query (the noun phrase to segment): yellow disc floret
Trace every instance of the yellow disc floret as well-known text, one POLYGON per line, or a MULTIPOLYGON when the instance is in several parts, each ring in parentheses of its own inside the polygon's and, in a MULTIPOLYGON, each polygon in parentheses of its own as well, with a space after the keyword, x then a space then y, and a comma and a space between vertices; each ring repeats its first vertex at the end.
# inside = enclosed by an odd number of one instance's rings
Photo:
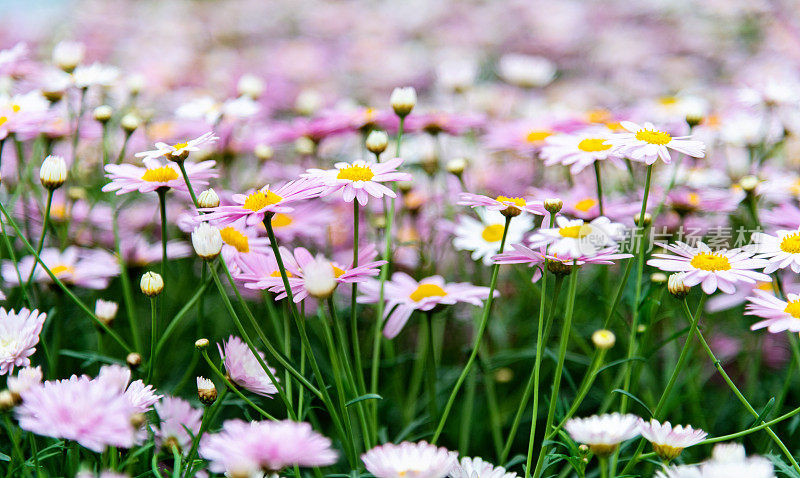
POLYGON ((229 226, 220 230, 220 235, 225 243, 234 247, 238 252, 243 253, 249 252, 249 238, 234 228, 229 226))
POLYGON ((503 235, 504 229, 504 225, 500 224, 493 224, 485 227, 481 235, 484 240, 488 242, 497 242, 501 241, 503 235))
POLYGON ((642 129, 637 132, 635 136, 637 140, 643 141, 651 144, 660 145, 664 145, 669 143, 672 139, 670 134, 656 130, 642 129))
POLYGON ((175 180, 179 178, 178 174, 172 167, 166 166, 150 169, 147 169, 142 178, 144 181, 153 182, 158 182, 165 183, 169 181, 175 180))
POLYGON ((343 179, 353 181, 370 181, 374 176, 374 174, 370 168, 366 166, 356 165, 352 165, 340 169, 337 175, 337 179, 343 179))
POLYGON ((278 204, 283 198, 269 190, 267 192, 257 191, 247 196, 242 207, 250 210, 256 212, 270 205, 278 204))
POLYGON ((588 138, 584 139, 578 143, 578 148, 583 151, 588 152, 596 152, 605 151, 611 148, 611 144, 605 144, 606 139, 600 138, 588 138))
POLYGON ((447 292, 441 287, 437 285, 433 284, 425 283, 427 284, 420 284, 415 291, 411 293, 409 297, 414 301, 418 302, 426 298, 433 297, 443 297, 447 295, 447 292))
POLYGON ((722 255, 704 252, 698 254, 693 257, 690 263, 694 268, 713 272, 718 271, 730 270, 731 268, 730 262, 728 258, 722 255))
POLYGON ((800 253, 800 232, 795 232, 797 233, 790 234, 783 237, 780 244, 780 249, 785 252, 793 254, 800 253))

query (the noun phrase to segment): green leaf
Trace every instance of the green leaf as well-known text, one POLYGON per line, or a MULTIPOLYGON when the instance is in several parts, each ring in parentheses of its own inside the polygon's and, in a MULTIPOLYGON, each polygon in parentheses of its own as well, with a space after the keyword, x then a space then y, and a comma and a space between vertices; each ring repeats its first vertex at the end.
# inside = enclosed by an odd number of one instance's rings
POLYGON ((348 407, 356 403, 366 400, 383 400, 382 396, 372 393, 362 395, 351 400, 345 403, 345 407, 348 407))
POLYGON ((650 416, 653 416, 653 413, 646 404, 637 397, 630 393, 624 390, 620 389, 615 389, 611 391, 613 392, 611 393, 619 393, 624 395, 630 398, 636 402, 640 405, 648 412, 650 416))

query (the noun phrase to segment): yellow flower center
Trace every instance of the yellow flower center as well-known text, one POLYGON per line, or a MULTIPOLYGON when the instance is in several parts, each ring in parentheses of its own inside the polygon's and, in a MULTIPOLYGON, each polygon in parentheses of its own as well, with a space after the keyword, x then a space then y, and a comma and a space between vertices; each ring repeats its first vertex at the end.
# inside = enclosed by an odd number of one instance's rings
POLYGON ((587 138, 589 139, 584 139, 578 143, 578 148, 583 151, 588 152, 596 152, 605 151, 611 148, 611 145, 605 144, 606 139, 600 138, 587 138))
POLYGON ((635 136, 637 140, 643 141, 652 144, 659 145, 663 145, 668 144, 671 140, 671 135, 667 133, 655 130, 642 129, 637 132, 635 136))
POLYGON ((770 292, 774 292, 773 284, 770 282, 758 282, 755 288, 763 291, 770 292))
POLYGON ((53 204, 51 208, 50 214, 51 218, 62 219, 66 218, 68 215, 67 207, 63 204, 53 204))
POLYGON ((145 173, 142 177, 143 180, 150 182, 166 182, 178 179, 178 175, 176 171, 172 168, 168 166, 163 166, 163 167, 151 169, 147 169, 145 173))
POLYGON ((653 443, 653 449, 656 454, 661 458, 667 461, 673 460, 679 456, 683 450, 683 448, 670 446, 671 445, 659 444, 653 443))
POLYGON ((504 224, 493 224, 485 227, 481 235, 484 240, 488 242, 496 242, 501 241, 504 230, 504 224))
POLYGON ((234 228, 229 226, 220 230, 220 235, 225 243, 234 247, 238 252, 245 253, 249 252, 249 238, 234 228))
POLYGON ((344 270, 334 265, 332 265, 333 271, 334 271, 334 275, 337 279, 338 278, 344 274, 346 272, 344 270))
POLYGON ((374 176, 374 174, 370 168, 366 166, 356 165, 352 165, 340 169, 337 175, 337 179, 343 179, 353 181, 370 181, 374 176))
POLYGON ((426 298, 433 297, 443 297, 447 295, 446 291, 438 285, 425 283, 427 284, 420 284, 417 288, 409 297, 416 302, 418 302, 426 298))
POLYGON ((178 143, 172 146, 176 149, 176 150, 184 148, 188 145, 188 142, 181 142, 183 143, 178 143))
POLYGON ((526 136, 526 141, 530 143, 539 143, 543 141, 547 138, 552 135, 552 132, 545 130, 531 130, 526 136))
POLYGON ((586 198, 579 201, 574 205, 574 209, 585 213, 589 211, 590 209, 598 204, 596 200, 592 198, 586 198))
POLYGON ((678 102, 677 98, 673 96, 666 96, 659 98, 658 101, 661 105, 666 106, 671 106, 677 104, 678 102))
POLYGON ((586 118, 588 122, 595 123, 604 123, 610 120, 611 116, 607 110, 591 110, 586 113, 586 118))
POLYGON ((800 319, 800 299, 795 301, 788 302, 788 303, 784 310, 784 312, 788 313, 794 318, 800 319))
POLYGON ((700 202, 700 198, 698 194, 693 192, 688 194, 688 200, 690 204, 694 206, 698 206, 700 202))
POLYGON ((12 110, 14 113, 18 113, 21 109, 21 107, 19 105, 15 104, 12 105, 12 110))
POLYGON ((527 204, 525 199, 521 197, 505 197, 507 196, 497 196, 496 200, 499 202, 511 202, 515 206, 519 207, 523 207, 527 204))
POLYGON ((249 195, 246 199, 242 207, 252 211, 257 212, 266 207, 272 205, 279 203, 283 198, 269 190, 265 193, 259 190, 249 195))
POLYGON ((293 220, 290 216, 286 214, 279 213, 272 216, 272 226, 275 228, 285 227, 292 224, 293 220))
POLYGON ((690 263, 694 268, 709 271, 731 270, 731 266, 728 258, 724 256, 712 253, 703 252, 698 254, 693 257, 690 263))
POLYGON ((0 126, 1 126, 7 122, 8 120, 9 119, 5 116, 0 116, 0 126))
MULTIPOLYGON (((278 278, 282 277, 280 271, 281 270, 276 270, 269 275, 272 277, 278 277, 278 278)), ((295 276, 291 273, 291 272, 287 270, 286 273, 287 278, 290 278, 295 276)))
POLYGON ((793 254, 800 253, 800 231, 792 234, 784 236, 780 244, 780 249, 785 252, 793 254))
POLYGON ((559 234, 563 237, 568 238, 580 239, 589 235, 592 231, 592 227, 587 224, 582 224, 578 225, 561 227, 559 230, 559 234))
POLYGON ((70 274, 74 273, 74 268, 70 266, 64 265, 58 265, 49 269, 56 277, 62 276, 66 274, 70 274))

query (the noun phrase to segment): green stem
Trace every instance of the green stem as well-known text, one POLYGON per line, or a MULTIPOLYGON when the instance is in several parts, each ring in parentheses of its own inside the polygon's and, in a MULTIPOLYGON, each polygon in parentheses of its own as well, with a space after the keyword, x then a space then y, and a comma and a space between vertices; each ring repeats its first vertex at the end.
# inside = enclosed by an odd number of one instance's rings
POLYGON ((168 239, 167 232, 166 196, 168 188, 160 188, 157 190, 159 201, 161 225, 161 238, 162 252, 161 275, 165 285, 166 290, 167 278, 167 273, 166 275, 168 261, 167 250, 167 243, 168 239))
MULTIPOLYGON (((40 255, 43 249, 47 229, 49 221, 54 189, 48 188, 48 192, 46 205, 41 235, 36 250, 36 254, 40 255)), ((37 267, 37 263, 35 260, 30 273, 30 274, 24 287, 27 289, 31 284, 37 267)))
MULTIPOLYGON (((350 308, 351 307, 350 329, 352 346, 354 359, 354 372, 357 379, 358 391, 359 394, 364 394, 366 391, 358 331, 357 298, 358 283, 353 283, 352 287, 350 308)), ((360 220, 359 209, 359 202, 354 200, 354 226, 353 239, 354 243, 353 250, 353 268, 358 267, 359 235, 359 224, 360 220)), ((363 408, 363 404, 359 404, 359 408, 363 408)))
POLYGON ((120 268, 120 277, 123 294, 124 303, 134 348, 138 351, 142 350, 141 340, 139 333, 139 325, 134 303, 132 288, 125 258, 122 253, 118 218, 119 210, 115 208, 112 218, 112 225, 114 236, 115 249, 120 268))
POLYGON ((188 175, 185 168, 184 161, 180 161, 177 163, 184 179, 193 202, 195 208, 198 208, 198 201, 192 186, 188 175))
POLYGON ((146 383, 151 383, 154 370, 156 354, 157 320, 157 298, 152 296, 150 300, 151 306, 151 324, 150 356, 149 356, 146 379, 146 383))
POLYGON ((594 168, 596 183, 598 202, 599 212, 600 216, 604 216, 603 196, 600 166, 599 162, 595 160, 594 164, 594 168))
POLYGON ((435 342, 433 326, 433 311, 431 310, 425 313, 427 325, 427 352, 425 353, 427 365, 426 367, 427 371, 427 388, 429 412, 431 423, 433 423, 437 415, 436 398, 436 391, 437 369, 435 351, 435 342))
POLYGON ((252 408, 260 414, 269 420, 276 421, 278 420, 259 407, 244 395, 213 363, 208 356, 207 351, 203 350, 201 352, 208 365, 217 376, 222 379, 226 386, 236 394, 241 399, 252 408))
MULTIPOLYGON (((454 403, 461 386, 469 373, 478 353, 482 339, 489 321, 490 313, 499 274, 499 264, 495 264, 493 267, 488 296, 485 303, 481 320, 476 338, 470 355, 467 362, 458 379, 451 393, 432 439, 431 443, 435 444, 442 432, 450 411, 454 403)), ((511 219, 511 216, 507 216, 505 222, 499 253, 503 252, 511 219)))

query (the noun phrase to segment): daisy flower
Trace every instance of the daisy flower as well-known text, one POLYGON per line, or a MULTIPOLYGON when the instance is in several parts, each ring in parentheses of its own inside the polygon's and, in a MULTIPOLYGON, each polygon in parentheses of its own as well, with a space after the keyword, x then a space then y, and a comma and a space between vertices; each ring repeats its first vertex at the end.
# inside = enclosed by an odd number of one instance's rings
MULTIPOLYGON (((453 244, 456 250, 472 251, 471 258, 476 261, 481 260, 486 265, 492 265, 491 256, 497 253, 502 239, 505 227, 505 217, 499 212, 495 210, 477 211, 480 221, 465 215, 460 217, 454 232, 453 244)), ((509 223, 506 243, 521 242, 525 234, 534 227, 533 218, 526 216, 509 223)))
POLYGON ((705 146, 703 142, 689 139, 690 136, 673 137, 669 133, 659 130, 651 123, 647 122, 642 126, 629 121, 622 121, 621 125, 627 132, 614 134, 606 142, 612 146, 613 154, 625 157, 651 165, 659 158, 667 164, 671 162, 670 149, 696 158, 701 158, 705 156, 705 146))
MULTIPOLYGON (((144 159, 144 168, 130 164, 110 164, 105 166, 106 177, 112 181, 102 188, 103 192, 115 191, 119 195, 136 191, 143 193, 152 192, 162 188, 169 188, 188 193, 188 188, 178 167, 171 163, 165 164, 153 159, 144 159)), ((194 188, 206 186, 209 178, 214 178, 218 176, 218 172, 213 169, 215 161, 210 160, 197 163, 189 162, 185 164, 186 173, 194 188)))
POLYGON ((556 227, 550 228, 540 228, 533 234, 529 240, 530 247, 541 247, 548 246, 548 252, 556 256, 575 258, 582 256, 594 256, 599 250, 618 245, 617 241, 622 239, 626 227, 619 223, 614 223, 608 218, 601 216, 589 222, 579 219, 569 219, 563 216, 556 216, 556 227))
POLYGON ((767 264, 766 260, 753 258, 752 253, 741 249, 721 250, 713 251, 704 243, 698 241, 696 248, 684 243, 679 241, 672 245, 659 243, 655 244, 674 254, 653 254, 653 259, 648 260, 647 264, 666 272, 685 272, 683 279, 685 285, 691 287, 700 283, 705 294, 711 294, 718 289, 725 293, 730 294, 735 292, 735 284, 741 282, 753 284, 759 281, 771 282, 770 276, 754 270, 764 268, 767 264))
POLYGON ((259 421, 247 422, 237 419, 225 421, 220 432, 207 435, 202 439, 200 446, 200 455, 210 461, 209 470, 216 473, 224 473, 228 476, 261 476, 260 473, 277 474, 283 469, 290 466, 317 467, 332 465, 337 461, 337 455, 329 439, 314 431, 309 423, 286 420, 280 421, 259 421))
POLYGON ((154 405, 155 410, 158 415, 160 422, 158 427, 154 429, 157 447, 163 446, 169 449, 176 447, 182 453, 188 452, 192 444, 192 437, 199 433, 203 411, 192 407, 188 401, 177 397, 164 397, 154 405))
MULTIPOLYGON (((383 332, 386 338, 392 339, 399 333, 415 310, 428 311, 440 305, 451 305, 462 301, 479 307, 489 295, 489 289, 467 283, 446 283, 440 275, 425 278, 418 282, 408 275, 402 272, 397 272, 392 275, 391 281, 387 281, 384 285, 384 298, 386 302, 386 323, 383 332)), ((360 291, 364 294, 358 298, 358 303, 377 303, 379 299, 380 287, 379 281, 372 279, 363 283, 360 291)), ((496 296, 500 294, 495 291, 496 296)))
POLYGON ((577 134, 561 134, 548 137, 545 142, 545 146, 541 148, 540 155, 546 166, 559 164, 570 167, 570 172, 574 175, 579 173, 586 167, 592 165, 595 161, 609 160, 613 162, 615 166, 622 168, 625 166, 620 159, 612 150, 612 146, 605 141, 611 136, 607 131, 597 132, 589 131, 577 134))
POLYGON ((703 478, 719 478, 736 477, 759 478, 775 478, 773 464, 769 459, 756 455, 746 456, 744 447, 737 443, 725 443, 714 446, 711 459, 700 465, 703 478))
POLYGON ((678 457, 683 449, 697 444, 703 441, 706 437, 707 433, 699 429, 694 429, 690 426, 685 427, 678 425, 674 427, 668 422, 660 423, 656 420, 652 418, 649 422, 639 419, 639 431, 641 435, 651 443, 656 454, 664 460, 669 461, 678 457))
MULTIPOLYGON (((118 262, 115 256, 103 250, 82 249, 71 245, 62 252, 57 248, 45 248, 40 255, 40 259, 61 282, 91 289, 106 289, 111 279, 119 274, 118 262)), ((2 265, 2 275, 7 284, 18 285, 19 281, 12 261, 4 261, 2 265)), ((23 281, 27 281, 36 261, 34 256, 26 256, 19 260, 18 267, 23 281)), ((37 265, 32 281, 40 283, 52 283, 51 278, 43 268, 37 265)))
POLYGON ((108 445, 123 448, 131 448, 136 442, 136 432, 131 419, 139 411, 123 394, 103 381, 73 375, 70 379, 45 382, 41 385, 32 387, 21 393, 22 403, 15 411, 20 427, 39 435, 76 441, 82 446, 98 453, 103 452, 108 445))
POLYGON ((745 315, 753 315, 766 319, 752 325, 750 330, 758 330, 766 327, 769 332, 773 333, 777 333, 785 331, 796 332, 800 332, 800 294, 787 294, 787 301, 782 300, 769 292, 763 290, 753 289, 753 296, 747 297, 748 302, 746 306, 746 310, 745 315))
POLYGON ((257 255, 272 254, 269 239, 265 237, 259 237, 257 231, 252 228, 238 228, 234 223, 220 228, 220 234, 223 241, 223 245, 221 254, 226 263, 233 267, 237 268, 252 255, 257 255))
POLYGON ((410 181, 413 177, 408 173, 398 172, 397 168, 404 162, 402 158, 396 158, 380 163, 357 160, 352 163, 340 162, 335 164, 335 169, 328 170, 310 169, 300 176, 316 181, 326 187, 321 194, 325 196, 341 191, 343 201, 352 202, 355 198, 362 206, 366 205, 370 196, 379 199, 385 196, 395 198, 397 194, 381 183, 397 181, 410 181))
MULTIPOLYGON (((492 256, 493 263, 502 264, 526 264, 530 267, 537 266, 544 263, 546 258, 551 271, 556 263, 561 270, 569 270, 573 265, 580 266, 586 264, 613 265, 616 260, 633 257, 633 254, 620 253, 617 247, 612 247, 595 251, 591 256, 583 255, 572 257, 568 255, 564 256, 559 256, 551 254, 546 254, 544 248, 534 250, 521 244, 511 244, 513 250, 492 256)), ((541 278, 542 270, 538 266, 534 271, 532 282, 536 282, 541 278)))
POLYGON ((441 447, 422 441, 417 443, 405 442, 394 444, 390 443, 375 447, 363 454, 361 458, 365 465, 367 470, 377 478, 442 478, 448 475, 457 464, 458 454, 441 447))
POLYGON ((793 230, 778 230, 774 235, 758 232, 753 232, 752 239, 753 244, 746 247, 754 253, 754 258, 759 259, 764 259, 768 262, 763 271, 769 275, 779 269, 791 268, 794 273, 800 273, 800 228, 793 230))
POLYGON ((34 367, 25 367, 18 370, 16 376, 9 375, 7 378, 7 387, 9 391, 18 396, 27 390, 40 385, 43 379, 43 373, 40 366, 34 367))
MULTIPOLYGON (((222 347, 217 345, 226 370, 232 382, 256 394, 268 397, 276 393, 277 389, 247 344, 232 334, 222 347)), ((264 354, 259 351, 259 355, 264 359, 264 354)), ((274 376, 275 371, 271 368, 270 369, 274 376)))
POLYGON ((12 374, 15 367, 26 367, 30 365, 30 356, 36 351, 35 347, 39 341, 41 331, 46 317, 45 313, 40 313, 36 310, 31 311, 25 308, 17 312, 0 307, 0 375, 12 374))
POLYGON ((513 472, 509 472, 503 467, 493 465, 478 457, 471 458, 463 457, 449 473, 449 478, 516 478, 517 474, 513 472))
POLYGON ((128 400, 138 413, 146 413, 163 396, 157 395, 151 385, 145 385, 142 380, 136 380, 131 383, 131 370, 127 367, 119 365, 106 365, 101 368, 95 380, 103 383, 109 388, 115 390, 128 400))
POLYGON ((505 217, 513 217, 525 212, 532 214, 543 215, 547 214, 542 201, 534 201, 521 197, 509 197, 501 195, 494 198, 482 195, 467 193, 459 193, 457 205, 476 207, 484 207, 488 210, 500 211, 505 217))
POLYGON ((614 452, 622 442, 640 435, 638 425, 639 417, 631 414, 620 414, 615 412, 610 414, 596 415, 586 418, 572 418, 565 423, 564 428, 575 441, 587 445, 597 455, 606 456, 614 452))
POLYGON ((242 219, 248 227, 263 222, 266 214, 289 213, 294 209, 288 205, 296 202, 317 197, 324 191, 325 187, 314 180, 302 178, 295 181, 291 181, 280 187, 271 190, 268 185, 247 195, 235 194, 231 197, 235 205, 221 205, 215 208, 201 208, 200 212, 206 212, 199 219, 216 222, 220 227, 242 219))
POLYGON ((98 63, 94 63, 90 65, 80 65, 73 71, 72 76, 75 86, 79 88, 87 88, 95 85, 105 87, 110 87, 118 78, 121 72, 115 67, 109 66, 98 63))
POLYGON ((161 142, 156 142, 154 150, 147 151, 136 153, 134 157, 140 157, 149 160, 165 157, 170 160, 174 161, 186 159, 190 152, 200 151, 200 146, 213 143, 220 138, 214 136, 213 132, 210 131, 194 139, 189 140, 171 145, 161 142))

